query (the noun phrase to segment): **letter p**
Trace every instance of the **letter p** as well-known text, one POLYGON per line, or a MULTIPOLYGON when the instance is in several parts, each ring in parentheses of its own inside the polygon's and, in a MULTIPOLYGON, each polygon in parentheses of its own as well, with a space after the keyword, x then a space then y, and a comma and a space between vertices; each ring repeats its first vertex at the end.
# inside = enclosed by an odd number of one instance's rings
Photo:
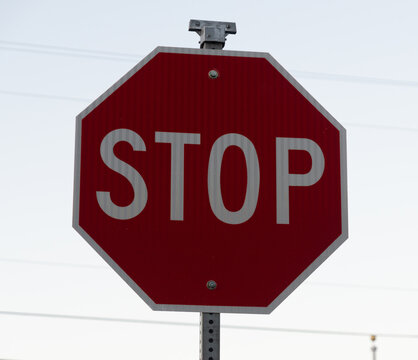
POLYGON ((276 140, 276 200, 277 224, 289 224, 289 186, 310 186, 316 183, 321 177, 324 171, 325 162, 322 150, 314 141, 304 138, 282 138, 278 137, 276 140), (304 174, 289 174, 289 150, 301 150, 309 153, 312 160, 312 166, 309 172, 304 174))

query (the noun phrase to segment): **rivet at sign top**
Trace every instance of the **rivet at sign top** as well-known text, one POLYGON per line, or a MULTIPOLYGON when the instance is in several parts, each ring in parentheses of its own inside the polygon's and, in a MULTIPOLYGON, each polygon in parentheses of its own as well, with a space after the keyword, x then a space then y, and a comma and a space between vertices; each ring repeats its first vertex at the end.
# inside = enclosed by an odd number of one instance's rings
POLYGON ((214 79, 218 78, 219 75, 217 71, 215 70, 210 70, 208 74, 209 76, 209 78, 214 79))
POLYGON ((206 285, 209 290, 213 290, 216 289, 217 285, 217 283, 213 280, 209 280, 206 285))

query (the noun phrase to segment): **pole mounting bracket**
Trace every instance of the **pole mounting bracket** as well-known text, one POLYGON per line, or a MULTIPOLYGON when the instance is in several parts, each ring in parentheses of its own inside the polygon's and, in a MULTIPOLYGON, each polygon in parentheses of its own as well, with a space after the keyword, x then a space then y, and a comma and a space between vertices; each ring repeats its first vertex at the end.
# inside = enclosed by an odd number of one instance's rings
POLYGON ((226 40, 226 36, 230 34, 236 34, 236 23, 232 22, 226 22, 212 21, 191 19, 189 23, 189 31, 194 31, 200 35, 200 48, 207 49, 223 49, 226 40))

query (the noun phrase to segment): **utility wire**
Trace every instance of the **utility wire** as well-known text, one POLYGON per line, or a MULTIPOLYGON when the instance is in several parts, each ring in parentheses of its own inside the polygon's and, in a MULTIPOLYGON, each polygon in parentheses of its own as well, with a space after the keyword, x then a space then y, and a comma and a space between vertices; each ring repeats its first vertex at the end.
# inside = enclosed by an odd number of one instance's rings
POLYGON ((40 93, 24 92, 9 91, 5 90, 0 90, 0 94, 10 95, 14 96, 18 96, 36 98, 42 98, 54 100, 63 100, 67 101, 84 102, 92 102, 92 100, 90 99, 79 97, 62 96, 58 95, 44 94, 40 93))
POLYGON ((103 60, 107 60, 129 62, 134 62, 135 60, 131 58, 128 58, 113 56, 96 55, 85 53, 80 53, 64 52, 54 51, 39 49, 34 49, 16 48, 10 47, 0 46, 0 50, 6 50, 10 51, 30 53, 41 54, 54 55, 67 57, 88 58, 103 60))
POLYGON ((58 46, 41 44, 36 43, 18 42, 0 40, 0 45, 13 46, 34 48, 50 50, 71 52, 84 53, 88 53, 98 55, 118 56, 120 57, 133 58, 137 59, 145 56, 142 54, 122 53, 110 51, 105 51, 84 49, 78 48, 58 46))
POLYGON ((346 126, 360 127, 369 128, 381 129, 388 130, 408 131, 411 132, 418 132, 418 128, 414 127, 404 127, 400 126, 384 125, 371 124, 353 123, 345 123, 346 126))
MULTIPOLYGON (((308 281, 304 284, 308 285, 328 287, 356 288, 360 289, 373 290, 393 291, 412 292, 418 292, 418 288, 397 287, 389 286, 379 286, 369 285, 342 283, 334 283, 322 282, 308 281)), ((5 262, 23 264, 43 265, 47 266, 68 267, 77 268, 104 269, 108 270, 112 269, 108 266, 76 263, 59 262, 45 261, 31 260, 8 258, 0 258, 0 262, 5 262)))
MULTIPOLYGON (((46 94, 39 93, 25 92, 21 92, 2 90, 0 88, 0 94, 15 96, 27 97, 32 98, 42 98, 52 100, 58 100, 80 102, 86 103, 90 103, 94 100, 88 98, 76 97, 46 94)), ((360 127, 381 129, 388 130, 393 130, 413 132, 418 132, 418 128, 411 127, 407 127, 384 125, 371 124, 351 123, 345 123, 346 126, 360 127)))
POLYGON ((354 75, 336 74, 331 73, 315 72, 295 70, 292 73, 297 76, 321 80, 339 81, 344 82, 365 83, 381 85, 401 86, 408 87, 418 87, 418 81, 405 80, 371 77, 354 75))
POLYGON ((103 269, 110 269, 110 267, 98 265, 86 264, 75 263, 61 262, 46 261, 38 260, 14 259, 16 258, 0 258, 0 262, 16 263, 23 264, 43 265, 50 266, 66 267, 81 268, 103 269))
POLYGON ((308 285, 322 286, 327 287, 332 287, 355 288, 359 289, 376 290, 391 291, 412 292, 418 292, 418 288, 401 287, 389 286, 366 285, 359 284, 339 283, 317 282, 307 282, 308 285))
MULTIPOLYGON (((123 53, 108 51, 93 50, 87 49, 68 47, 40 44, 36 43, 18 42, 0 40, 0 50, 34 53, 50 55, 54 55, 72 57, 81 57, 116 61, 131 62, 137 62, 145 56, 143 54, 123 53)), ((329 73, 307 71, 295 70, 291 70, 292 74, 300 77, 334 81, 361 83, 395 86, 412 87, 418 87, 418 81, 404 80, 383 78, 329 73)))
MULTIPOLYGON (((102 317, 92 316, 71 315, 61 314, 41 313, 6 311, 0 311, 0 315, 11 316, 36 317, 58 319, 76 320, 97 321, 114 322, 131 323, 135 323, 155 325, 182 326, 193 327, 199 326, 197 323, 183 322, 160 321, 152 320, 125 318, 102 317)), ((224 324, 220 326, 225 329, 249 330, 258 331, 281 332, 326 335, 355 336, 365 336, 369 337, 372 334, 379 337, 396 338, 405 338, 418 339, 418 334, 392 333, 386 333, 346 331, 330 330, 308 329, 285 328, 253 326, 231 325, 224 324)))

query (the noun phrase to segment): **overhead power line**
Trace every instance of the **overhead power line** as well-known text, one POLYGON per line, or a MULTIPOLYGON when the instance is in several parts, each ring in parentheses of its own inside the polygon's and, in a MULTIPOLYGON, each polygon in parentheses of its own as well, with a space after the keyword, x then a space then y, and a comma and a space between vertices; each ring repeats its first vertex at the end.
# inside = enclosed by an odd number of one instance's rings
POLYGON ((38 260, 16 259, 14 258, 0 258, 0 262, 18 263, 23 264, 43 265, 48 266, 66 267, 85 268, 106 269, 110 269, 110 268, 106 266, 87 264, 61 262, 46 261, 38 260))
MULTIPOLYGON (((143 54, 123 53, 111 51, 94 50, 88 49, 69 47, 23 42, 0 40, 0 50, 22 52, 35 53, 49 55, 54 55, 72 57, 80 57, 107 60, 129 62, 137 62, 145 56, 143 54)), ((297 70, 291 70, 292 74, 298 77, 332 81, 349 82, 382 85, 410 87, 418 87, 418 81, 393 79, 373 77, 353 75, 328 73, 297 70)))
POLYGON ((90 99, 79 97, 64 96, 58 95, 44 94, 40 93, 24 92, 9 91, 5 90, 0 90, 0 94, 8 95, 25 97, 38 98, 42 98, 54 100, 74 101, 77 102, 91 102, 92 100, 90 99))
POLYGON ((0 40, 0 45, 6 46, 26 48, 34 48, 41 49, 58 51, 67 52, 88 53, 96 55, 101 55, 116 56, 130 58, 139 58, 145 56, 142 54, 122 53, 111 51, 105 51, 85 49, 79 48, 59 46, 33 43, 23 42, 16 42, 0 40))
POLYGON ((407 87, 418 87, 418 81, 403 80, 373 77, 352 75, 338 74, 318 72, 305 71, 295 70, 291 74, 301 77, 322 80, 338 81, 343 82, 364 83, 380 85, 402 86, 407 87))
MULTIPOLYGON (((330 287, 354 288, 370 290, 394 291, 409 292, 418 292, 418 288, 399 287, 391 286, 380 286, 359 284, 339 283, 317 282, 312 281, 308 281, 304 284, 308 285, 330 287)), ((109 266, 86 264, 75 263, 32 260, 9 258, 0 258, 0 262, 5 262, 21 264, 28 264, 37 265, 52 266, 63 267, 80 268, 101 269, 112 270, 109 266)))
MULTIPOLYGON (((42 98, 52 100, 58 100, 80 102, 86 103, 90 103, 94 100, 87 98, 66 96, 47 94, 27 92, 22 92, 2 90, 0 88, 0 94, 15 96, 27 97, 32 98, 42 98)), ((386 125, 369 124, 353 123, 345 123, 346 127, 347 126, 382 129, 387 130, 393 130, 413 132, 418 132, 418 128, 410 127, 406 127, 386 125)))
POLYGON ((112 56, 96 55, 85 53, 62 52, 39 49, 33 48, 35 49, 16 48, 10 47, 0 46, 0 50, 4 50, 29 53, 42 54, 61 56, 67 57, 88 58, 103 60, 121 61, 128 62, 132 62, 136 60, 130 58, 129 59, 121 57, 112 56))
POLYGON ((307 284, 318 286, 331 287, 353 288, 371 290, 393 291, 408 292, 418 292, 418 288, 403 287, 387 286, 367 285, 359 284, 339 283, 317 282, 307 282, 307 284))
POLYGON ((136 54, 130 54, 107 51, 93 50, 76 48, 59 46, 55 46, 40 44, 17 42, 4 41, 0 40, 0 50, 19 52, 23 52, 39 54, 63 56, 66 57, 89 58, 101 60, 105 60, 129 62, 139 61, 144 55, 136 54))
POLYGON ((357 123, 345 123, 346 126, 360 127, 369 128, 373 128, 387 130, 407 131, 410 132, 418 132, 418 128, 414 127, 407 127, 388 125, 366 124, 358 123, 357 123))
MULTIPOLYGON (((34 317, 57 319, 74 320, 97 321, 146 324, 155 325, 182 326, 191 327, 197 327, 198 323, 183 322, 165 321, 147 320, 143 319, 123 318, 104 317, 58 314, 46 313, 20 312, 12 311, 0 311, 0 315, 11 316, 34 317)), ((396 338, 407 338, 416 339, 418 338, 418 334, 392 333, 367 332, 345 331, 333 330, 311 329, 282 328, 272 327, 233 325, 225 324, 220 326, 225 329, 248 330, 258 331, 277 332, 299 333, 323 335, 357 336, 365 336, 369 337, 371 333, 379 337, 396 338)))

